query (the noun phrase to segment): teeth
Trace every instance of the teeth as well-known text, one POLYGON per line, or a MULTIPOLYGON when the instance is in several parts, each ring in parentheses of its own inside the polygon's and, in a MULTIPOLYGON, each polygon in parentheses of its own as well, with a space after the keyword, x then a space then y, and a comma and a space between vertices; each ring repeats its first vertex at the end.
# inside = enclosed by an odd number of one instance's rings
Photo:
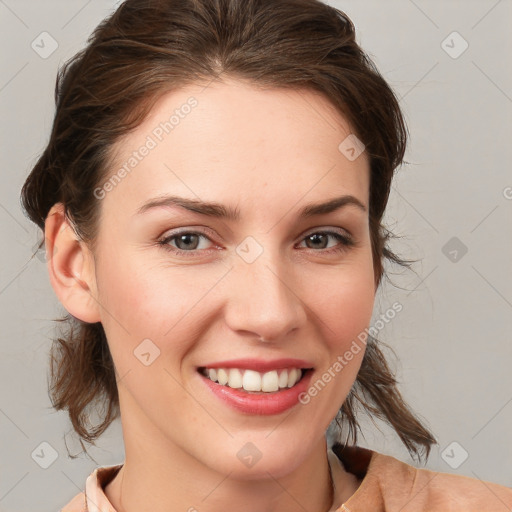
POLYGON ((235 368, 229 370, 229 375, 228 386, 235 389, 243 387, 242 386, 242 376, 241 371, 235 368))
POLYGON ((264 374, 261 380, 261 390, 265 392, 271 392, 279 390, 278 381, 278 373, 274 370, 264 374))
POLYGON ((217 372, 217 380, 219 383, 220 384, 225 385, 227 384, 229 379, 227 371, 223 369, 218 369, 217 372))
POLYGON ((243 388, 247 391, 261 391, 261 376, 258 372, 250 370, 245 370, 243 378, 243 388))
POLYGON ((297 381, 300 376, 300 370, 296 369, 297 368, 292 368, 289 373, 288 375, 288 379, 287 386, 289 388, 293 386, 297 381))
POLYGON ((303 373, 301 369, 295 368, 278 370, 274 370, 263 373, 247 369, 232 368, 228 369, 219 368, 217 369, 203 369, 202 374, 214 382, 236 389, 243 389, 249 392, 275 392, 281 389, 289 388, 295 385, 300 379, 303 373))
POLYGON ((279 376, 278 381, 278 386, 281 388, 287 387, 288 379, 288 370, 284 369, 279 376))

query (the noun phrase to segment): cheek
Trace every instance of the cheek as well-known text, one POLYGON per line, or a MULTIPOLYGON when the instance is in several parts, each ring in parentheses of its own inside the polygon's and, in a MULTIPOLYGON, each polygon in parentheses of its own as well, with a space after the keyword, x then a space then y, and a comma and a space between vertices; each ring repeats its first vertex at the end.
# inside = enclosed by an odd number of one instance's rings
POLYGON ((112 258, 105 257, 98 273, 100 295, 98 296, 104 311, 102 322, 113 351, 119 353, 119 363, 134 351, 143 340, 150 339, 163 351, 167 351, 170 343, 172 347, 173 359, 179 360, 178 356, 183 355, 200 335, 200 330, 206 325, 205 317, 212 308, 208 294, 221 279, 225 271, 225 267, 217 267, 202 272, 191 267, 179 268, 160 263, 150 264, 144 256, 127 254, 122 257, 112 258))
POLYGON ((355 337, 367 328, 371 319, 374 305, 374 295, 371 281, 354 279, 349 282, 344 282, 333 294, 326 303, 325 310, 325 316, 328 317, 328 325, 331 327, 330 334, 327 338, 332 340, 341 347, 350 339, 355 337))
POLYGON ((301 398, 301 402, 308 408, 308 420, 312 425, 318 422, 323 423, 326 429, 331 419, 335 417, 346 398, 357 377, 365 351, 365 338, 361 334, 365 334, 371 320, 374 303, 374 291, 373 270, 370 258, 363 257, 344 266, 323 273, 319 272, 313 286, 308 286, 310 299, 309 305, 313 311, 316 324, 320 328, 319 339, 322 339, 325 356, 322 361, 322 366, 317 369, 316 376, 311 382, 306 395, 301 398))
POLYGON ((368 327, 372 316, 375 298, 374 275, 371 255, 365 254, 356 261, 349 262, 344 266, 324 272, 318 272, 315 278, 309 276, 314 286, 308 286, 308 294, 311 298, 310 305, 321 320, 320 324, 324 327, 324 339, 328 340, 331 348, 341 351, 368 327))
MULTIPOLYGON (((222 301, 215 298, 218 290, 222 289, 226 283, 223 279, 227 270, 224 265, 172 266, 161 261, 152 264, 144 255, 126 252, 125 254, 107 254, 102 258, 97 272, 99 296, 104 312, 102 320, 116 364, 133 364, 133 350, 146 339, 150 339, 164 352, 168 352, 168 344, 172 342, 173 361, 179 361, 201 336, 201 329, 208 329, 209 318, 214 321, 217 308, 222 301)), ((374 285, 371 252, 367 250, 354 255, 338 266, 328 265, 307 265, 287 277, 292 280, 291 286, 312 315, 309 321, 316 325, 317 331, 329 351, 331 360, 335 355, 344 353, 354 339, 367 328, 371 318, 374 302, 374 285)))
POLYGON ((375 293, 372 261, 371 257, 363 257, 353 264, 339 269, 330 276, 324 276, 316 282, 316 294, 314 298, 317 304, 315 310, 321 321, 317 323, 323 328, 321 335, 326 345, 328 356, 322 369, 320 379, 325 383, 329 382, 330 391, 333 395, 329 411, 333 415, 344 400, 357 377, 365 351, 366 334, 371 321, 374 305, 375 293), (325 292, 321 293, 322 288, 325 292))

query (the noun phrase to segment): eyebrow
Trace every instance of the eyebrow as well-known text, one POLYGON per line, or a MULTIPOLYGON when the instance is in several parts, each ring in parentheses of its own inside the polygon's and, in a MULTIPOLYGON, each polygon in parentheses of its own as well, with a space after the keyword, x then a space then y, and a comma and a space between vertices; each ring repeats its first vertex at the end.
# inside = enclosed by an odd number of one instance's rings
MULTIPOLYGON (((186 198, 175 196, 163 196, 154 198, 147 202, 138 209, 136 214, 142 214, 154 208, 177 206, 202 215, 233 221, 238 221, 240 218, 240 210, 237 208, 231 208, 216 202, 206 202, 199 200, 186 198)), ((315 216, 328 214, 347 206, 352 206, 364 212, 368 211, 364 204, 354 196, 350 195, 344 195, 319 203, 310 203, 303 207, 298 213, 300 218, 309 218, 315 216)))

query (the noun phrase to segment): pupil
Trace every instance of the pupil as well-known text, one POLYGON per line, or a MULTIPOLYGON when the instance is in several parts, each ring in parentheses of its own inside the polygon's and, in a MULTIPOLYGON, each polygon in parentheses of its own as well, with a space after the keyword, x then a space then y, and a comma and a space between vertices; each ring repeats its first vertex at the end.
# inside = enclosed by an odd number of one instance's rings
MULTIPOLYGON (((185 242, 185 248, 190 248, 190 239, 191 237, 195 237, 198 235, 190 234, 183 234, 178 238, 178 242, 185 242)), ((193 242, 192 245, 194 245, 193 242)))
POLYGON ((310 241, 316 242, 320 241, 321 243, 320 237, 324 237, 324 235, 322 234, 314 234, 307 237, 311 240, 310 241))

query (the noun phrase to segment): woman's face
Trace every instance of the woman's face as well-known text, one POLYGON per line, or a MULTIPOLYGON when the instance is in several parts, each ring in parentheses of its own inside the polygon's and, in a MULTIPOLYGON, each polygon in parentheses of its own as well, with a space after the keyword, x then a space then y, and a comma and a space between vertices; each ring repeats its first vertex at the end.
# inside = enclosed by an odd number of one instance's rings
POLYGON ((365 350, 353 350, 350 362, 344 355, 371 320, 375 288, 368 219, 369 167, 366 153, 359 154, 347 123, 322 96, 306 90, 260 90, 237 81, 207 86, 191 86, 163 95, 143 124, 117 144, 112 180, 95 193, 100 199, 101 218, 94 265, 101 317, 116 368, 127 457, 190 456, 203 465, 224 473, 233 472, 243 478, 285 474, 306 459, 320 441, 354 383, 365 350), (345 196, 354 196, 343 207, 312 211, 310 207, 345 196), (203 368, 216 379, 230 378, 233 389, 202 375, 203 368), (297 372, 291 368, 304 369, 304 380, 288 388, 297 372), (171 203, 171 195, 196 204, 186 207, 171 203), (241 384, 256 390, 261 380, 266 391, 250 392, 235 388, 241 384))

